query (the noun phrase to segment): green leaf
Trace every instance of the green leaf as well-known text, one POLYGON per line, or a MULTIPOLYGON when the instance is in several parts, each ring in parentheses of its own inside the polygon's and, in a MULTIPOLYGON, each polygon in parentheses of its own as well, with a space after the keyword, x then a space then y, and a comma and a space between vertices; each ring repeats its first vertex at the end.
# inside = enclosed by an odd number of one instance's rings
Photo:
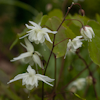
POLYGON ((42 11, 41 13, 38 14, 35 19, 34 22, 38 24, 39 23, 41 22, 41 19, 43 15, 42 11))
MULTIPOLYGON (((71 20, 70 22, 74 22, 72 23, 81 28, 82 26, 80 22, 79 23, 80 20, 83 24, 83 25, 87 25, 87 23, 89 20, 90 19, 85 16, 83 16, 76 14, 74 16, 70 15, 69 16, 70 19, 78 19, 79 21, 75 20, 71 20)), ((66 19, 67 19, 67 18, 66 17, 66 19)))
MULTIPOLYGON (((57 34, 56 32, 55 44, 59 43, 60 44, 56 45, 53 51, 56 55, 57 57, 61 57, 65 55, 67 45, 68 39, 65 38, 71 38, 71 39, 75 37, 75 35, 68 27, 64 25, 65 26, 61 26, 58 32, 57 34), (60 43, 59 42, 63 40, 65 39, 66 39, 66 40, 60 43)), ((57 17, 54 16, 54 17, 48 19, 48 21, 44 24, 47 26, 51 29, 55 31, 56 31, 59 26, 61 22, 61 20, 57 17)), ((46 44, 49 48, 50 50, 52 48, 52 44, 47 41, 46 40, 46 44)), ((54 35, 53 34, 49 34, 50 37, 53 42, 54 35)))
POLYGON ((96 18, 99 23, 100 23, 100 15, 98 14, 96 14, 96 18))
POLYGON ((92 40, 92 42, 89 42, 88 50, 89 48, 89 54, 94 63, 97 63, 95 64, 100 65, 100 24, 95 21, 89 21, 88 24, 90 26, 93 28, 95 35, 95 36, 92 40))
POLYGON ((12 91, 8 88, 6 87, 2 84, 1 86, 7 95, 13 100, 23 100, 18 96, 12 91))
POLYGON ((61 10, 59 9, 55 9, 51 11, 51 13, 50 11, 48 15, 50 18, 54 16, 59 17, 57 18, 62 19, 63 18, 63 14, 61 10))
POLYGON ((74 95, 82 100, 87 100, 83 98, 78 95, 79 94, 73 93, 74 95))

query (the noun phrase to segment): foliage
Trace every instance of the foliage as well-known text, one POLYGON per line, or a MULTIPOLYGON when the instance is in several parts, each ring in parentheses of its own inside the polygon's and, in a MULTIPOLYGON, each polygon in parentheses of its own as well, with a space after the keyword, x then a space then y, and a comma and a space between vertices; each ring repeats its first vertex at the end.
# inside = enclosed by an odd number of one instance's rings
MULTIPOLYGON (((67 56, 65 60, 63 58, 66 52, 66 51, 68 40, 67 38, 73 39, 77 36, 81 35, 80 32, 80 28, 83 26, 76 20, 66 20, 62 25, 59 30, 56 36, 54 45, 56 45, 53 51, 54 54, 56 54, 57 60, 57 73, 56 71, 57 77, 57 83, 58 85, 56 93, 57 93, 55 100, 65 100, 64 96, 65 97, 69 99, 67 100, 91 100, 89 99, 94 100, 96 99, 95 94, 93 88, 93 84, 91 85, 86 85, 84 89, 79 91, 77 91, 77 93, 72 94, 68 91, 68 87, 65 88, 65 91, 63 95, 63 93, 59 93, 59 91, 62 91, 62 86, 64 86, 72 80, 79 73, 86 67, 85 63, 79 57, 77 54, 71 56, 67 56), (61 75, 60 80, 59 77, 60 73, 62 64, 63 64, 63 60, 65 62, 64 64, 63 71, 61 75), (59 42, 63 40, 65 39, 66 39, 66 40, 60 43, 59 42)), ((98 97, 100 98, 99 93, 100 95, 100 88, 99 90, 100 81, 99 77, 100 69, 99 70, 100 62, 100 15, 96 13, 96 19, 94 16, 94 20, 86 16, 82 16, 78 14, 73 14, 75 15, 67 14, 69 15, 65 18, 68 19, 76 19, 80 20, 83 24, 84 25, 88 25, 92 27, 95 34, 95 36, 92 40, 92 42, 85 41, 83 42, 83 46, 76 51, 81 55, 88 65, 90 65, 89 67, 93 75, 96 80, 96 89, 98 97)), ((26 34, 27 30, 28 29, 22 26, 16 26, 14 22, 11 20, 14 18, 10 19, 8 20, 10 21, 3 21, 4 25, 2 33, 0 39, 1 40, 0 47, 1 47, 0 52, 1 55, 0 58, 3 57, 7 56, 6 58, 9 63, 9 61, 8 60, 13 58, 13 57, 18 55, 24 51, 24 50, 19 44, 20 41, 23 42, 23 40, 19 40, 19 36, 20 37, 26 34), (17 27, 17 31, 15 31, 15 27, 17 27), (11 49, 9 51, 8 47, 9 48, 11 49), (19 34, 14 34, 17 33, 19 34)), ((29 96, 28 100, 41 100, 42 94, 42 90, 41 88, 42 86, 40 81, 38 88, 34 88, 29 94, 29 91, 25 89, 25 87, 22 88, 21 84, 22 83, 18 81, 13 83, 8 87, 7 83, 8 79, 7 73, 3 71, 0 69, 0 79, 1 85, 0 83, 0 88, 3 92, 0 92, 1 97, 0 98, 2 100, 9 100, 11 99, 16 100, 20 100, 25 99, 29 96)), ((64 18, 63 13, 60 9, 56 9, 52 10, 47 14, 43 15, 43 13, 39 13, 32 7, 27 4, 18 1, 17 0, 15 4, 14 1, 12 3, 7 1, 9 5, 13 5, 12 8, 14 9, 15 5, 24 9, 29 10, 33 15, 31 15, 30 16, 30 20, 35 22, 37 23, 41 22, 41 26, 45 27, 45 26, 50 28, 51 30, 56 31, 63 19, 64 18), (33 16, 34 14, 35 19, 33 16)), ((39 51, 43 56, 46 63, 47 64, 48 59, 50 52, 52 48, 52 44, 47 41, 42 45, 40 43, 37 47, 37 45, 33 43, 35 49, 39 51)), ((23 64, 19 62, 17 62, 10 65, 17 69, 14 69, 15 73, 12 71, 10 75, 10 79, 12 76, 12 78, 17 74, 24 72, 26 72, 26 65, 23 64)), ((46 74, 52 78, 54 78, 54 58, 52 54, 46 74)), ((89 73, 87 69, 82 72, 80 76, 76 77, 78 78, 85 77, 83 78, 88 77, 89 73)), ((45 86, 45 94, 50 94, 52 90, 52 88, 46 85, 45 86)), ((53 34, 49 34, 51 40, 53 41, 54 36, 53 34)), ((42 74, 42 70, 38 70, 40 71, 38 72, 42 74)), ((4 3, 6 2, 2 1, 0 3, 4 3)), ((1 16, 0 18, 3 19, 1 16)), ((14 11, 13 14, 15 14, 14 11)), ((58 1, 61 2, 60 0, 58 1)), ((27 22, 29 21, 24 21, 27 22)))

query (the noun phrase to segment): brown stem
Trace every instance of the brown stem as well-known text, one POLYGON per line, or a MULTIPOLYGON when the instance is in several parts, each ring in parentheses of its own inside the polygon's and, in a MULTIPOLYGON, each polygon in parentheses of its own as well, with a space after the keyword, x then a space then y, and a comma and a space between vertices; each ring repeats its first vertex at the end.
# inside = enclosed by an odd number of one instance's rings
POLYGON ((56 46, 62 42, 68 39, 69 39, 71 38, 66 38, 54 45, 55 46, 56 46))
POLYGON ((56 88, 56 56, 53 52, 55 60, 55 66, 54 77, 55 81, 54 82, 54 87, 53 87, 55 92, 56 88))
MULTIPOLYGON (((53 43, 53 45, 48 59, 47 64, 45 68, 44 75, 46 74, 46 71, 51 57, 54 47, 54 45, 56 34, 54 34, 53 43)), ((65 20, 65 19, 73 5, 78 5, 76 4, 81 5, 77 3, 72 4, 74 3, 72 3, 70 7, 69 7, 65 16, 61 23, 57 29, 57 32, 59 30, 65 20)), ((42 100, 44 100, 44 82, 42 82, 42 100)), ((81 7, 80 6, 80 8, 81 8, 81 7)))

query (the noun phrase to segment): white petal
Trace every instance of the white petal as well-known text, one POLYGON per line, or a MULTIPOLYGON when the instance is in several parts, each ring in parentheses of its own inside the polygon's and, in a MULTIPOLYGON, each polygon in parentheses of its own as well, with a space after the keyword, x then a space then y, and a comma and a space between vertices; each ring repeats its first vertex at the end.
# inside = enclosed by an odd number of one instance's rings
POLYGON ((37 79, 42 81, 51 86, 53 86, 53 85, 49 83, 44 79, 42 77, 38 75, 37 74, 37 79))
POLYGON ((32 44, 31 44, 27 38, 23 39, 25 40, 25 43, 27 47, 27 51, 32 52, 34 52, 34 48, 32 44))
POLYGON ((28 85, 30 84, 26 85, 26 88, 29 90, 31 90, 35 87, 32 85, 28 85))
POLYGON ((40 41, 44 36, 44 34, 40 32, 37 34, 38 41, 39 40, 40 41))
POLYGON ((39 52, 35 51, 35 52, 38 56, 42 56, 39 52))
POLYGON ((27 69, 27 72, 33 74, 35 74, 36 73, 34 69, 32 69, 30 65, 29 65, 27 69))
POLYGON ((52 79, 47 76, 46 76, 39 74, 35 74, 38 76, 45 80, 45 81, 50 82, 54 81, 56 79, 52 79))
POLYGON ((26 64, 30 63, 30 62, 32 59, 32 57, 25 57, 27 58, 23 58, 22 61, 26 64))
POLYGON ((27 34, 19 38, 20 39, 24 38, 30 34, 27 34))
POLYGON ((6 84, 8 84, 17 80, 23 79, 23 78, 27 76, 27 73, 22 73, 24 74, 18 74, 18 75, 14 77, 15 78, 11 80, 6 84))
POLYGON ((32 21, 29 21, 29 23, 30 23, 34 26, 38 28, 41 28, 38 24, 32 21))
POLYGON ((56 34, 58 32, 56 31, 52 31, 46 28, 42 28, 43 31, 46 32, 56 34))
POLYGON ((20 43, 26 50, 27 48, 23 43, 20 43))
POLYGON ((34 55, 33 53, 33 58, 34 62, 40 66, 42 69, 43 67, 43 65, 41 61, 39 56, 35 53, 34 55))
POLYGON ((27 25, 29 24, 25 24, 28 29, 34 29, 34 27, 32 26, 27 25))
POLYGON ((14 59, 10 61, 14 61, 22 59, 26 57, 28 57, 32 55, 30 52, 25 52, 27 53, 23 53, 17 57, 13 58, 14 59))
POLYGON ((35 33, 30 33, 30 34, 28 38, 31 42, 38 40, 37 39, 37 33, 33 32, 35 33))
POLYGON ((53 43, 50 38, 48 34, 45 34, 45 36, 46 40, 50 42, 51 43, 53 43))

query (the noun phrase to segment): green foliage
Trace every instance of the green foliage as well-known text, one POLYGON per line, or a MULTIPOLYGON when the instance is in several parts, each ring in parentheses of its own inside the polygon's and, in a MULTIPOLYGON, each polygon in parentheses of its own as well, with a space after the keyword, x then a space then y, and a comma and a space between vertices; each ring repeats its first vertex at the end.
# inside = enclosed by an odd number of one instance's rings
POLYGON ((95 35, 95 36, 92 40, 92 42, 89 42, 89 52, 90 56, 94 63, 95 63, 100 66, 100 24, 95 21, 89 21, 88 24, 90 26, 93 28, 95 35))
POLYGON ((85 99, 78 95, 79 94, 74 93, 74 95, 82 100, 87 100, 85 99))

